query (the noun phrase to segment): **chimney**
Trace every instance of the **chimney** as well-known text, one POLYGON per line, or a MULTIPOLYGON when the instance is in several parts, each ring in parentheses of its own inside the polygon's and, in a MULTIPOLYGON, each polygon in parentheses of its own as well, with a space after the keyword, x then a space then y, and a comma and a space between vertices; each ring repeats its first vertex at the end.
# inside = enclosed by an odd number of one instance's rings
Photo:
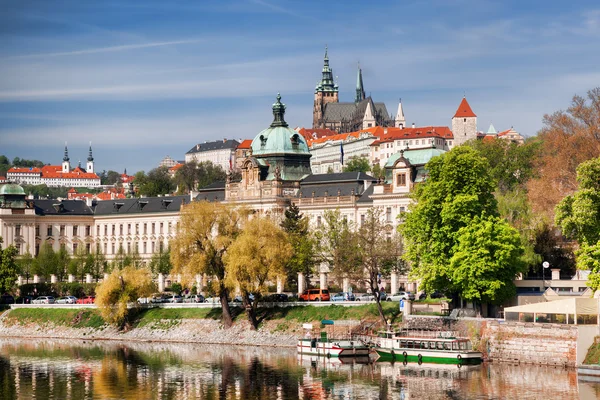
POLYGON ((415 124, 414 121, 412 124, 412 128, 415 128, 415 124))
POLYGON ((227 140, 225 137, 223 140, 223 143, 226 143, 227 141, 227 140))

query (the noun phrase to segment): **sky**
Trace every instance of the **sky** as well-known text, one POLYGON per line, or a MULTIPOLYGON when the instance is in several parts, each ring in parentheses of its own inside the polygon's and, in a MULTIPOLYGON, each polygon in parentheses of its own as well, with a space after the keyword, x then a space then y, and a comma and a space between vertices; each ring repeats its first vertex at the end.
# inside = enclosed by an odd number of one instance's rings
POLYGON ((478 129, 486 131, 492 122, 498 131, 512 127, 526 136, 534 136, 543 125, 543 115, 567 108, 574 94, 582 95, 600 84, 600 3, 593 1, 508 1, 470 0, 334 1, 310 0, 160 1, 3 0, 0 16, 0 154, 60 165, 66 141, 73 166, 87 158, 88 145, 92 143, 97 171, 127 169, 128 173, 155 168, 167 154, 178 161, 197 143, 224 139, 252 139, 272 122, 271 107, 279 91, 287 107, 286 120, 291 127, 311 127, 315 84, 320 79, 325 45, 329 48, 330 64, 338 80, 341 101, 353 101, 358 62, 362 68, 365 91, 394 114, 401 97, 407 124, 448 126, 464 94, 478 117, 478 129))

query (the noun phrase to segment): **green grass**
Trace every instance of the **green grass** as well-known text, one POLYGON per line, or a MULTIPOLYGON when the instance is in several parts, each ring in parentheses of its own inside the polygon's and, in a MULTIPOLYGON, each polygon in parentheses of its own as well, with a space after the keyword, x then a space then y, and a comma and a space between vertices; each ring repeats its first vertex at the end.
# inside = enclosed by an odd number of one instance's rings
POLYGON ((93 328, 98 329, 106 324, 100 315, 99 311, 95 309, 72 309, 24 308, 18 308, 10 311, 5 320, 6 325, 24 325, 29 323, 33 323, 42 326, 46 326, 50 324, 58 326, 69 326, 77 328, 93 328))
POLYGON ((419 300, 415 300, 414 303, 431 304, 439 304, 443 302, 450 302, 453 300, 446 298, 440 298, 434 299, 430 298, 426 298, 426 299, 419 300))
POLYGON ((583 363, 584 364, 594 364, 596 365, 600 364, 600 337, 596 337, 595 340, 594 344, 589 348, 585 359, 583 363))

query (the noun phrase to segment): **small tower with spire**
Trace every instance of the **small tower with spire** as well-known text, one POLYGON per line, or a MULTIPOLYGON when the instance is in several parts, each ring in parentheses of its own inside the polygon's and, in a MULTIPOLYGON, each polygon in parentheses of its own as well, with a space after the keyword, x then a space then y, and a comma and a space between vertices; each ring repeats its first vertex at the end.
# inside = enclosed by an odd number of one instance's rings
POLYGON ((65 147, 63 160, 62 165, 62 172, 65 173, 69 173, 70 171, 70 165, 68 153, 67 143, 65 141, 65 147))
POLYGON ((89 173, 94 173, 94 159, 92 154, 92 150, 91 143, 90 141, 89 151, 87 161, 86 172, 89 173))
POLYGON ((323 128, 323 114, 326 103, 337 102, 339 101, 338 85, 334 82, 332 70, 329 65, 328 50, 326 45, 321 81, 316 84, 315 92, 313 114, 313 128, 323 128))
POLYGON ((452 120, 452 130, 454 138, 453 147, 459 146, 468 141, 477 138, 477 116, 475 115, 465 97, 464 96, 452 120))
POLYGON ((406 125, 406 121, 403 110, 402 100, 400 98, 398 108, 394 121, 394 125, 395 127, 403 129, 406 125))
POLYGON ((364 100, 365 100, 366 97, 364 89, 362 75, 362 71, 360 67, 360 64, 358 64, 357 79, 356 86, 355 103, 359 103, 364 100))

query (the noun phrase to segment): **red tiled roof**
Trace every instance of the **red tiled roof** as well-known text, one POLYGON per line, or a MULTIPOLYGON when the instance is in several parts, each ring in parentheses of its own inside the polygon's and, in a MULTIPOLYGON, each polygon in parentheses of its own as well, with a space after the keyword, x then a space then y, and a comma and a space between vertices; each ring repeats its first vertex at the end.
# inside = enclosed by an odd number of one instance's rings
POLYGON ((305 140, 309 141, 325 137, 336 135, 339 133, 328 128, 318 128, 314 129, 304 128, 300 128, 296 130, 305 138, 305 140))
POLYGON ((24 167, 20 168, 14 167, 12 167, 6 172, 11 173, 37 173, 41 172, 41 169, 36 167, 24 167))
POLYGON ((120 176, 122 184, 123 183, 128 183, 134 180, 134 176, 127 175, 125 174, 121 174, 120 176))
POLYGON ((476 117, 465 97, 464 96, 454 116, 459 118, 476 117))
POLYGON ((168 169, 169 171, 169 172, 173 173, 177 171, 179 169, 185 164, 182 163, 180 163, 173 166, 168 169))
POLYGON ((506 130, 498 133, 497 136, 502 136, 506 135, 514 129, 512 128, 507 130, 506 130))
POLYGON ((252 139, 245 139, 247 140, 243 140, 238 146, 237 149, 250 149, 252 141, 252 139))
POLYGON ((453 139, 453 133, 447 126, 427 126, 426 127, 394 128, 387 128, 387 134, 379 135, 377 140, 371 144, 371 146, 378 145, 381 143, 391 142, 395 140, 426 138, 434 138, 434 137, 446 139, 453 139))
POLYGON ((62 166, 44 166, 42 169, 42 178, 50 179, 54 178, 55 179, 99 179, 98 175, 94 173, 89 173, 85 172, 82 168, 78 167, 67 173, 62 173, 62 166))

